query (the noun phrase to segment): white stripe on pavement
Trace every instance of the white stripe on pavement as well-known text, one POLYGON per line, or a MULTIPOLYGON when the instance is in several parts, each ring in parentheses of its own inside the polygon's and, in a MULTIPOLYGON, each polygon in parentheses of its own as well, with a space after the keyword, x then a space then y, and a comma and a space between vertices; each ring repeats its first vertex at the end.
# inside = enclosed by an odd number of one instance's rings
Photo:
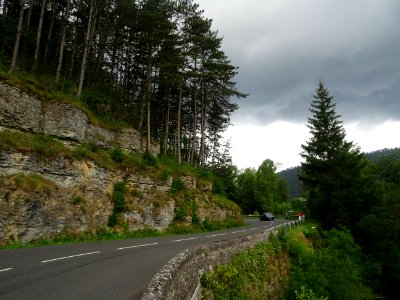
POLYGON ((206 238, 214 237, 219 236, 223 236, 227 234, 225 233, 220 233, 222 234, 217 234, 206 236, 206 238))
POLYGON ((119 250, 127 249, 136 248, 150 246, 156 245, 159 243, 151 243, 153 244, 148 244, 138 245, 130 246, 118 248, 116 249, 119 250))
POLYGON ((194 237, 192 238, 182 239, 171 241, 174 242, 189 241, 190 240, 199 239, 197 238, 199 237, 194 237))
POLYGON ((42 261, 42 263, 45 263, 54 261, 67 259, 72 258, 83 256, 91 255, 93 254, 97 254, 101 252, 99 251, 94 251, 96 252, 92 252, 79 254, 63 257, 56 258, 42 261))
POLYGON ((231 233, 233 234, 245 232, 247 232, 247 230, 241 230, 239 231, 235 231, 231 233))
POLYGON ((1 269, 0 272, 4 272, 12 270, 14 268, 8 268, 4 269, 1 269))

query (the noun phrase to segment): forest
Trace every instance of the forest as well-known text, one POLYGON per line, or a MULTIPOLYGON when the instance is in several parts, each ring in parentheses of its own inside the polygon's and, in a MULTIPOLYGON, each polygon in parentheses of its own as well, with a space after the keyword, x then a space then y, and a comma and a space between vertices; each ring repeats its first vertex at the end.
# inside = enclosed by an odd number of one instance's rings
POLYGON ((175 1, 167 0, 83 0, 8 0, 0 2, 0 33, 3 38, 0 42, 0 61, 3 77, 18 76, 39 88, 56 91, 60 97, 72 97, 106 120, 114 121, 135 127, 150 142, 150 138, 159 142, 162 154, 175 157, 179 161, 186 161, 190 164, 202 166, 216 164, 221 157, 224 147, 220 139, 230 122, 230 115, 239 107, 232 99, 245 98, 246 94, 237 90, 233 80, 238 68, 232 64, 221 48, 222 40, 217 31, 212 30, 212 20, 205 18, 198 5, 190 0, 175 1))

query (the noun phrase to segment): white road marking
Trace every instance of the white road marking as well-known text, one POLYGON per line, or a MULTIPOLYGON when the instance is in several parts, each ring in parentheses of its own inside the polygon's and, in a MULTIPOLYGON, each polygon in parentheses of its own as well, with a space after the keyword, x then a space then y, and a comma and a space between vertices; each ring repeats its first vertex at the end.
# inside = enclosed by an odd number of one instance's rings
POLYGON ((0 272, 4 272, 12 270, 14 268, 8 268, 4 269, 1 269, 0 272))
POLYGON ((235 231, 231 233, 233 234, 245 232, 247 232, 247 230, 241 230, 239 231, 235 231))
POLYGON ((250 229, 250 231, 252 231, 260 229, 259 227, 255 228, 250 229))
POLYGON ((153 244, 148 244, 138 245, 130 246, 118 248, 116 249, 119 250, 127 249, 136 248, 150 246, 156 245, 159 243, 151 243, 153 244))
POLYGON ((91 255, 93 254, 97 254, 101 252, 99 251, 95 251, 97 252, 92 252, 79 254, 63 257, 51 259, 42 261, 42 263, 45 263, 54 261, 67 259, 72 258, 83 256, 91 255))
POLYGON ((214 237, 219 236, 223 236, 227 234, 225 233, 220 233, 222 234, 217 234, 206 236, 206 238, 214 237))
POLYGON ((192 238, 182 239, 171 241, 174 242, 189 241, 190 240, 199 239, 197 238, 199 237, 194 237, 192 238))

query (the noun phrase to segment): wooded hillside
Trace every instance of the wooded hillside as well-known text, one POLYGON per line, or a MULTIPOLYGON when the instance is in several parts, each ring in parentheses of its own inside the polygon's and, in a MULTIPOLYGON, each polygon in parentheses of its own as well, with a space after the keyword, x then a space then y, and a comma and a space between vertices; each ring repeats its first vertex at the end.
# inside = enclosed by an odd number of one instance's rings
POLYGON ((77 98, 97 114, 122 121, 136 128, 144 135, 157 139, 161 145, 161 153, 175 156, 178 161, 184 160, 197 165, 216 164, 222 153, 220 137, 229 124, 231 113, 239 107, 232 100, 232 95, 241 98, 247 96, 237 90, 233 79, 237 71, 221 48, 222 38, 211 28, 212 20, 205 18, 198 5, 190 0, 173 1, 166 0, 6 0, 0 2, 0 60, 2 72, 12 74, 18 73, 29 81, 45 80, 48 88, 54 88, 62 94, 75 94, 77 98))

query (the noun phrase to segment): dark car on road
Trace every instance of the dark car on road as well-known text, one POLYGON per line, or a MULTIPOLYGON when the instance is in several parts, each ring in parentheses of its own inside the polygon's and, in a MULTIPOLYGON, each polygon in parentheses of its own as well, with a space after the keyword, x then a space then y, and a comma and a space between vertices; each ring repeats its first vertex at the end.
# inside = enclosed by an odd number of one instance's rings
POLYGON ((260 221, 270 221, 274 220, 274 215, 270 212, 264 212, 266 213, 262 213, 260 216, 260 221))

